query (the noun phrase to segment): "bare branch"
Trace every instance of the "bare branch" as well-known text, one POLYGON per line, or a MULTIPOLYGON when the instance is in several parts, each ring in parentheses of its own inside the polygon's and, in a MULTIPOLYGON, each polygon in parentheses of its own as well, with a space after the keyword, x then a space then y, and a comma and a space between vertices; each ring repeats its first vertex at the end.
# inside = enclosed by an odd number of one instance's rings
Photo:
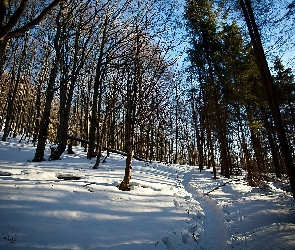
POLYGON ((49 5, 33 20, 22 27, 18 29, 11 31, 17 24, 22 15, 29 0, 22 0, 21 4, 15 12, 11 17, 7 24, 1 27, 0 28, 0 40, 4 39, 6 37, 15 37, 23 34, 30 29, 44 20, 46 16, 52 9, 65 0, 55 0, 49 5))

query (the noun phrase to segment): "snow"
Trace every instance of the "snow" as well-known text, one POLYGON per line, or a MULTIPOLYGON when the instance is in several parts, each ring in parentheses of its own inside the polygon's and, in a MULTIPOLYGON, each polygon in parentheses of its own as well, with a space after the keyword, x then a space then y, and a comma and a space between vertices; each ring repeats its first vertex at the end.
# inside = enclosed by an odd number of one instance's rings
MULTIPOLYGON (((141 249, 180 249, 184 250, 197 249, 213 250, 232 249, 295 249, 295 205, 291 195, 279 183, 271 182, 260 188, 249 187, 245 181, 244 176, 233 176, 230 180, 220 176, 214 181, 210 168, 200 172, 197 167, 176 165, 169 166, 154 162, 149 163, 135 160, 133 162, 131 191, 122 192, 116 187, 121 181, 124 175, 125 156, 113 153, 98 169, 91 169, 96 159, 86 160, 86 154, 81 147, 73 147, 75 154, 71 155, 64 154, 60 160, 54 161, 32 162, 36 148, 30 143, 10 138, 5 142, 0 141, 0 249, 141 249), (75 176, 76 180, 61 179, 61 178, 75 176)), ((49 159, 50 150, 49 144, 45 153, 49 159)))

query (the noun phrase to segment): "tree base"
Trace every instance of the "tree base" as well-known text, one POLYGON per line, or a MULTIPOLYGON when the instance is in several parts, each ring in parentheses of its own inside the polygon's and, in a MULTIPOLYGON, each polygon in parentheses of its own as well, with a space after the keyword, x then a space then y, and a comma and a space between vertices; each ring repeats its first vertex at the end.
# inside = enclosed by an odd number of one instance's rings
POLYGON ((130 184, 125 182, 126 181, 122 181, 120 185, 117 186, 119 190, 124 191, 130 191, 130 184))
POLYGON ((32 162, 39 162, 46 161, 45 158, 40 159, 42 158, 35 158, 37 157, 33 158, 32 162))
POLYGON ((72 143, 71 141, 68 145, 67 154, 74 154, 74 152, 72 148, 72 143))

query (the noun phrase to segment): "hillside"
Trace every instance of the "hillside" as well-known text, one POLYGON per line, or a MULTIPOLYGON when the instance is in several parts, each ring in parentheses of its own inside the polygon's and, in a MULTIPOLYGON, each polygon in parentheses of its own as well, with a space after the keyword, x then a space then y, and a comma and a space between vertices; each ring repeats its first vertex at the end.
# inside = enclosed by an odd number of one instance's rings
MULTIPOLYGON (((295 205, 291 195, 278 183, 270 182, 259 188, 249 187, 242 176, 235 176, 228 180, 219 176, 218 180, 213 179, 210 169, 199 172, 196 167, 176 165, 169 166, 154 162, 150 163, 134 160, 132 172, 132 191, 121 192, 116 186, 124 177, 125 156, 113 153, 97 170, 91 168, 94 162, 86 159, 86 154, 81 147, 74 147, 74 155, 64 154, 61 160, 54 161, 34 162, 29 161, 34 158, 35 148, 29 143, 20 143, 15 139, 10 139, 0 144, 0 249, 173 249, 206 249, 210 250, 233 249, 295 249, 295 205)), ((47 159, 49 155, 49 145, 46 152, 47 159)))

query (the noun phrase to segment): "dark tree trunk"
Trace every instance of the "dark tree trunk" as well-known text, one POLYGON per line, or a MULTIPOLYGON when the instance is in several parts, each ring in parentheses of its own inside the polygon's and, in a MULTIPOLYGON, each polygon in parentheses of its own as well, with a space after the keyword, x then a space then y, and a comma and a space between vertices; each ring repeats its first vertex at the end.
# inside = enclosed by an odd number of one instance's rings
POLYGON ((36 102, 35 100, 36 106, 35 121, 33 133, 33 138, 32 140, 34 144, 34 146, 37 141, 40 125, 41 106, 41 85, 40 83, 37 89, 37 91, 36 102))
POLYGON ((100 112, 101 101, 102 91, 102 80, 104 71, 103 67, 104 49, 106 43, 108 23, 109 21, 107 17, 105 18, 103 31, 102 38, 99 51, 99 56, 97 60, 96 69, 96 71, 94 83, 94 90, 92 102, 92 110, 90 122, 89 141, 90 141, 88 151, 87 158, 90 159, 94 157, 95 143, 96 136, 95 135, 95 131, 99 134, 99 130, 98 126, 100 117, 98 116, 98 112, 100 112))
MULTIPOLYGON (((63 72, 63 80, 61 83, 62 85, 60 89, 60 122, 58 132, 58 156, 60 157, 66 148, 67 142, 66 136, 68 132, 68 128, 70 115, 72 104, 74 90, 77 85, 77 79, 84 63, 85 57, 85 51, 89 40, 90 34, 83 45, 82 49, 79 48, 79 42, 81 39, 81 31, 80 33, 82 22, 82 14, 79 18, 78 26, 75 34, 74 45, 73 59, 72 63, 71 76, 69 80, 67 76, 68 72, 63 72)), ((66 60, 67 56, 67 50, 64 56, 63 64, 69 64, 66 60)), ((72 45, 66 44, 66 48, 72 45)), ((68 42, 64 41, 66 43, 68 42)))
POLYGON ((274 129, 267 117, 266 113, 265 115, 265 110, 262 110, 263 113, 264 125, 267 131, 267 136, 270 147, 271 153, 272 154, 273 166, 275 171, 276 177, 281 178, 282 176, 282 168, 280 163, 281 155, 278 149, 278 147, 275 141, 277 140, 274 137, 274 129))
MULTIPOLYGON (((192 115, 194 126, 195 131, 196 135, 196 142, 198 151, 199 159, 199 169, 200 171, 203 170, 204 166, 204 157, 203 142, 202 133, 199 128, 198 125, 197 113, 195 105, 195 99, 192 92, 191 102, 192 110, 192 115)), ((200 127, 202 123, 201 120, 203 118, 200 118, 200 127)), ((201 115, 199 111, 199 116, 201 115)))
POLYGON ((221 164, 221 172, 226 178, 230 178, 229 164, 227 149, 227 143, 225 127, 226 127, 222 118, 219 104, 219 100, 217 92, 217 88, 214 82, 213 74, 212 73, 211 66, 209 66, 210 75, 213 82, 213 89, 214 107, 217 121, 218 131, 217 131, 219 139, 220 146, 221 164))
MULTIPOLYGON (((262 156, 262 152, 261 148, 260 141, 257 136, 257 132, 254 130, 253 126, 250 125, 249 129, 250 131, 250 136, 254 152, 255 158, 256 158, 257 166, 259 170, 265 170, 265 164, 262 156)), ((252 113, 250 108, 249 105, 246 107, 247 117, 249 124, 252 124, 253 120, 252 116, 251 118, 251 113, 252 113)))
POLYGON ((21 79, 21 73, 23 69, 23 63, 24 63, 28 45, 29 37, 29 36, 30 35, 26 34, 20 62, 19 63, 16 79, 12 94, 11 96, 9 92, 9 98, 8 103, 6 120, 5 124, 4 133, 2 139, 2 141, 6 141, 6 139, 8 135, 12 117, 13 117, 14 105, 21 79))
POLYGON ((247 146, 244 134, 242 131, 242 148, 245 156, 246 164, 246 168, 248 175, 247 177, 249 185, 252 186, 254 186, 253 177, 253 167, 251 161, 249 152, 247 146))
POLYGON ((6 60, 6 50, 9 43, 9 40, 7 39, 2 39, 4 40, 0 40, 0 77, 2 76, 4 69, 4 64, 6 60))
POLYGON ((35 162, 39 162, 44 160, 44 153, 47 137, 48 129, 50 122, 50 116, 52 100, 53 100, 55 91, 55 83, 59 67, 60 55, 60 43, 61 29, 59 21, 61 14, 61 10, 60 8, 57 18, 56 17, 57 27, 56 34, 54 40, 54 44, 56 53, 56 57, 54 62, 53 63, 46 92, 46 99, 43 114, 40 125, 40 128, 38 136, 38 144, 36 150, 35 156, 33 160, 35 162))
POLYGON ((125 170, 125 175, 123 180, 119 188, 121 190, 127 190, 129 189, 131 176, 132 162, 134 154, 134 139, 135 119, 136 104, 135 106, 136 97, 135 99, 136 93, 135 94, 134 92, 132 96, 128 102, 128 106, 126 114, 125 135, 125 150, 127 154, 125 170))
POLYGON ((250 0, 240 0, 240 4, 243 11, 251 39, 255 54, 257 62, 258 67, 260 71, 262 82, 266 93, 269 106, 272 113, 277 130, 277 132, 286 168, 287 174, 289 178, 293 194, 294 201, 295 199, 295 168, 286 134, 285 129, 283 125, 278 103, 276 97, 274 85, 264 52, 259 33, 258 28, 256 24, 250 0))
POLYGON ((131 75, 128 75, 127 84, 127 108, 125 122, 125 150, 127 154, 125 169, 125 174, 124 178, 119 187, 120 190, 130 190, 130 181, 131 177, 132 161, 134 154, 135 125, 136 121, 136 116, 138 96, 138 92, 140 91, 140 87, 142 79, 141 80, 140 53, 140 37, 138 27, 136 27, 136 39, 135 43, 136 47, 134 51, 135 55, 134 62, 134 71, 130 73, 134 75, 134 79, 131 79, 131 75))
MULTIPOLYGON (((104 120, 102 124, 102 127, 101 132, 98 128, 97 136, 97 142, 98 146, 97 149, 97 153, 96 162, 92 168, 95 169, 97 169, 98 168, 100 163, 100 159, 102 155, 102 151, 103 135, 105 134, 106 130, 106 120, 104 120)), ((100 98, 99 103, 103 102, 102 101, 101 99, 102 97, 102 91, 100 91, 99 100, 100 98)), ((98 113, 98 117, 102 116, 101 115, 101 109, 99 106, 98 113)), ((98 126, 99 128, 100 123, 98 121, 98 126)))
POLYGON ((134 138, 135 112, 136 108, 135 104, 136 98, 135 100, 136 94, 130 89, 132 88, 134 91, 136 83, 136 79, 133 83, 134 84, 133 89, 131 85, 132 80, 128 80, 127 87, 127 110, 125 120, 125 150, 127 154, 126 161, 124 178, 119 187, 119 189, 125 191, 130 190, 130 181, 131 177, 132 161, 134 154, 134 138))
POLYGON ((44 160, 44 152, 47 138, 48 128, 50 121, 51 104, 53 99, 55 90, 54 91, 55 85, 55 81, 57 74, 58 67, 57 64, 59 63, 55 62, 53 67, 51 71, 50 78, 46 92, 46 100, 44 108, 43 115, 41 120, 39 133, 38 136, 38 144, 36 150, 35 156, 33 160, 35 162, 39 162, 44 160))

